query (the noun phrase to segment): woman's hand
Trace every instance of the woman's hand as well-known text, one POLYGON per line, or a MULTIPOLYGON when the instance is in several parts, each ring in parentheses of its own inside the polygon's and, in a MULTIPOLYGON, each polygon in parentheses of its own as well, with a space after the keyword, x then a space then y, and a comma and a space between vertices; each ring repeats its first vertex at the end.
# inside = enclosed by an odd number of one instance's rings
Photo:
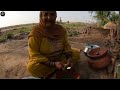
POLYGON ((60 70, 63 69, 64 66, 63 63, 59 62, 56 62, 54 63, 56 68, 60 70))
POLYGON ((64 69, 67 69, 67 67, 72 67, 73 65, 72 61, 71 63, 72 59, 70 58, 69 58, 67 63, 65 64, 64 65, 64 69))

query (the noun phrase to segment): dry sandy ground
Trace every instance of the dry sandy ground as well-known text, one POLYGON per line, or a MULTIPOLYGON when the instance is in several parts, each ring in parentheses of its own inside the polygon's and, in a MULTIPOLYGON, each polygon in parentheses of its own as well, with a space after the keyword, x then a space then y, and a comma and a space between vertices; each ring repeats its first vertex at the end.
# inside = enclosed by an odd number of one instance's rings
POLYGON ((26 66, 28 59, 27 44, 27 39, 23 39, 25 40, 17 40, 9 42, 5 44, 1 44, 0 47, 1 51, 0 49, 0 79, 18 79, 26 76, 29 75, 26 70, 26 66))
MULTIPOLYGON (((26 66, 28 59, 27 42, 27 37, 26 39, 20 40, 13 40, 4 44, 0 44, 0 79, 18 79, 28 76, 29 76, 31 75, 27 72, 26 67, 26 66)), ((73 38, 69 38, 70 43, 72 47, 79 49, 81 49, 83 51, 86 41, 87 42, 95 44, 98 40, 98 37, 97 39, 93 38, 95 39, 86 38, 88 39, 84 38, 75 37, 73 38)), ((84 78, 91 78, 85 75, 89 75, 91 71, 92 73, 93 71, 89 69, 88 70, 88 66, 86 66, 85 62, 80 63, 77 67, 77 68, 82 75, 80 75, 84 78), (81 69, 83 70, 80 70, 81 69), (84 72, 85 71, 87 72, 84 72)), ((86 59, 85 58, 83 54, 81 54, 81 55, 82 60, 86 59)), ((103 43, 100 41, 104 39, 103 38, 100 39, 98 43, 103 43)), ((91 75, 97 75, 96 72, 92 74, 91 75)), ((97 78, 99 78, 98 76, 97 78)))

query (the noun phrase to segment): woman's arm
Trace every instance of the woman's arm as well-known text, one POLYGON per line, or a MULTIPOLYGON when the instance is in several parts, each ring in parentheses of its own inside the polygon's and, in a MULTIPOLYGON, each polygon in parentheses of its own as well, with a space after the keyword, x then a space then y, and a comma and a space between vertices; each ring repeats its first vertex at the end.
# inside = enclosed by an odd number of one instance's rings
POLYGON ((28 49, 30 60, 33 61, 34 60, 36 62, 41 62, 39 63, 44 62, 48 61, 48 58, 41 54, 40 51, 40 40, 42 40, 34 36, 30 36, 28 39, 28 49))

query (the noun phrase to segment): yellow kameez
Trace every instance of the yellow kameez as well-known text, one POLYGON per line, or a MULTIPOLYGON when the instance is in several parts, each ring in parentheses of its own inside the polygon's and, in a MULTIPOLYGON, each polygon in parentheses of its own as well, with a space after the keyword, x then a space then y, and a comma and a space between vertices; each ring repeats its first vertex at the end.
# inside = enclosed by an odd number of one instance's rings
MULTIPOLYGON (((56 69, 52 67, 50 67, 42 64, 40 63, 48 60, 49 60, 48 58, 51 54, 52 53, 53 53, 52 49, 54 49, 56 45, 52 45, 50 42, 50 41, 47 37, 43 37, 39 38, 31 34, 29 37, 28 42, 28 47, 29 57, 29 61, 27 67, 28 71, 33 75, 31 76, 38 77, 43 77, 48 75, 54 71, 56 69)), ((80 60, 80 52, 75 50, 74 49, 73 51, 68 43, 67 39, 67 35, 66 33, 64 38, 63 36, 59 41, 57 41, 60 45, 61 43, 60 48, 63 50, 60 56, 59 57, 60 61, 61 59, 63 63, 66 63, 66 59, 64 54, 62 53, 68 52, 72 52, 72 59, 73 63, 74 63, 80 60)))

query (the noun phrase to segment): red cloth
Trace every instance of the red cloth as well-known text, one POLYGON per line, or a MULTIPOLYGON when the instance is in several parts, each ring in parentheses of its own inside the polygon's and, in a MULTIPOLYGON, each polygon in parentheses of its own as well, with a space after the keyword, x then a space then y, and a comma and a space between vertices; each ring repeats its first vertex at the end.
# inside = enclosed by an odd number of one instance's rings
POLYGON ((71 70, 58 71, 56 73, 56 79, 80 79, 80 74, 73 69, 69 69, 71 70))

